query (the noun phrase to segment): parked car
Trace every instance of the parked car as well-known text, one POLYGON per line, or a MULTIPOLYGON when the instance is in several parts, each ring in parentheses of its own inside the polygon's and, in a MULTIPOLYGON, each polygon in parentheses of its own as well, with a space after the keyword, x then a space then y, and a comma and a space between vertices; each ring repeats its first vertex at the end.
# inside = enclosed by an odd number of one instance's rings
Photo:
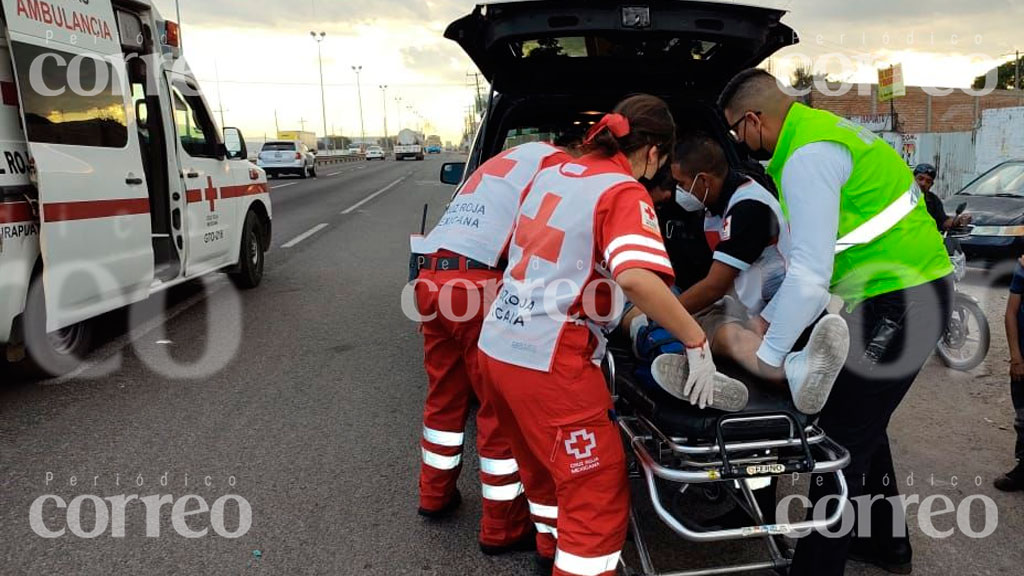
POLYGON ((962 240, 961 245, 969 261, 974 264, 989 266, 1020 256, 1024 251, 1024 160, 1015 160, 998 165, 982 175, 944 202, 947 213, 953 214, 960 205, 966 203, 966 212, 972 216, 973 227, 970 237, 962 240))
POLYGON ((368 148, 365 156, 367 161, 374 160, 379 160, 384 161, 386 158, 384 150, 379 146, 372 146, 368 148))
POLYGON ((264 170, 269 178, 277 177, 283 174, 294 174, 304 178, 317 177, 316 160, 315 155, 306 145, 299 141, 268 141, 263 146, 258 157, 258 166, 264 170))

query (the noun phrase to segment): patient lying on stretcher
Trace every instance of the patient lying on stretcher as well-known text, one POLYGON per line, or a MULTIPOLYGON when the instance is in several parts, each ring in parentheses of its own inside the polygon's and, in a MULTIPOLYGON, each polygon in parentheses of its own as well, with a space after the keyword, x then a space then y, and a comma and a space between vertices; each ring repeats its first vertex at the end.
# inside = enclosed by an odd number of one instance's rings
MULTIPOLYGON (((849 346, 849 333, 845 321, 837 315, 825 315, 816 324, 803 351, 789 354, 782 368, 767 365, 756 356, 773 313, 772 299, 785 277, 790 238, 778 200, 772 193, 750 178, 731 170, 721 145, 708 135, 694 134, 681 138, 674 155, 671 178, 678 183, 674 190, 665 190, 665 184, 653 183, 654 202, 675 202, 688 211, 704 211, 706 238, 714 255, 709 275, 681 294, 680 300, 703 327, 715 358, 727 359, 780 390, 789 390, 797 409, 806 414, 819 414, 845 361, 849 346)), ((682 345, 636 309, 627 311, 620 326, 628 333, 638 358, 651 362, 651 376, 659 386, 675 397, 697 403, 692 391, 686 390, 687 363, 682 345)), ((746 407, 748 393, 741 383, 724 378, 709 406, 724 411, 739 411, 746 407)), ((677 258, 671 241, 666 243, 670 258, 677 258)))

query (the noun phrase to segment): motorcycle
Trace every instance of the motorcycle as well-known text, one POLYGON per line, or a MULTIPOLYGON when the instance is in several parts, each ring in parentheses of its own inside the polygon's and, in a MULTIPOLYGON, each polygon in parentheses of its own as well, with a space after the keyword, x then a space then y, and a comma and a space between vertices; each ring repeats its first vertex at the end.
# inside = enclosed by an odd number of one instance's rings
MULTIPOLYGON (((988 320, 977 299, 960 291, 959 286, 966 274, 966 258, 959 241, 970 236, 973 226, 968 226, 951 229, 944 234, 947 250, 954 268, 954 280, 955 292, 951 315, 944 334, 938 345, 937 350, 940 358, 947 367, 960 371, 969 371, 980 365, 987 355, 990 347, 991 334, 988 320)), ((966 203, 959 205, 956 214, 958 218, 966 209, 966 203)))

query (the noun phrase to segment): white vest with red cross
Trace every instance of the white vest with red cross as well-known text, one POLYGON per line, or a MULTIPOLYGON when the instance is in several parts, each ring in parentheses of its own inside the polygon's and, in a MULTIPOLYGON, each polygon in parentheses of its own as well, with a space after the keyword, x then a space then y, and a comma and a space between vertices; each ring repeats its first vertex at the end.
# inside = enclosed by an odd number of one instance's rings
POLYGON ((520 209, 520 217, 509 248, 509 261, 504 277, 502 290, 485 319, 478 347, 491 358, 510 364, 545 372, 551 372, 554 355, 562 332, 569 323, 592 324, 594 319, 570 319, 570 311, 577 307, 596 277, 611 278, 604 264, 595 260, 595 216, 598 204, 607 192, 634 179, 619 172, 586 175, 588 168, 580 164, 569 163, 544 170, 537 176, 520 209))
MULTIPOLYGON (((755 201, 768 205, 779 224, 779 234, 776 244, 767 247, 758 259, 747 270, 742 270, 735 280, 734 288, 738 298, 752 316, 760 313, 775 295, 785 278, 789 264, 791 241, 789 226, 783 214, 779 201, 766 189, 752 179, 738 188, 731 198, 724 213, 728 215, 735 205, 744 201, 755 201)), ((705 233, 712 251, 716 250, 717 245, 731 236, 730 219, 712 215, 708 213, 705 219, 705 233)))
POLYGON ((413 243, 414 253, 429 254, 444 249, 493 267, 497 266, 505 250, 513 229, 518 208, 526 189, 543 166, 558 157, 561 162, 572 160, 565 152, 546 143, 527 143, 511 149, 485 162, 467 181, 451 202, 441 220, 425 239, 413 243))

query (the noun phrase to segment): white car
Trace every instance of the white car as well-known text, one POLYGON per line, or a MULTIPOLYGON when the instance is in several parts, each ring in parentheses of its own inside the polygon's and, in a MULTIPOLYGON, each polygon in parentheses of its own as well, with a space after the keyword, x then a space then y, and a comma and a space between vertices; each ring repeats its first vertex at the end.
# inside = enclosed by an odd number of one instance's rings
POLYGON ((372 146, 367 149, 365 157, 367 161, 373 160, 377 160, 386 161, 386 156, 384 150, 379 146, 372 146))
POLYGON ((286 174, 296 174, 303 178, 317 177, 316 158, 312 151, 304 143, 297 141, 268 141, 263 146, 259 154, 257 162, 258 166, 263 169, 270 178, 286 174))

